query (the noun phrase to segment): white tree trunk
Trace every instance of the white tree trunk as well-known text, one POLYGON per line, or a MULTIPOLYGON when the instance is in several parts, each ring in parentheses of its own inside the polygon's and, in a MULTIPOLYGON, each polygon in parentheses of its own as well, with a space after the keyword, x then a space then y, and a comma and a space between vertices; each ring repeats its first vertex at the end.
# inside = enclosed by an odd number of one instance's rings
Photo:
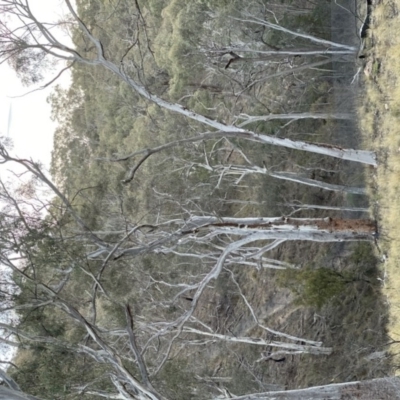
POLYGON ((182 234, 190 234, 212 232, 215 234, 229 234, 242 236, 256 235, 257 239, 253 240, 279 239, 292 240, 320 241, 319 242, 374 240, 376 236, 376 225, 374 221, 368 220, 350 219, 318 218, 291 218, 287 217, 259 218, 227 218, 205 217, 194 217, 186 222, 186 228, 182 230, 182 234))
MULTIPOLYGON (((228 54, 232 52, 236 53, 237 52, 258 54, 268 56, 307 56, 328 55, 337 54, 341 55, 348 54, 354 54, 354 49, 341 49, 343 48, 329 49, 320 47, 318 48, 314 47, 306 48, 293 48, 287 49, 283 48, 278 50, 265 50, 248 47, 245 45, 232 45, 228 47, 214 48, 204 49, 204 52, 214 54, 219 54, 223 55, 228 54)), ((245 57, 243 60, 247 60, 245 57)), ((258 59, 262 57, 257 57, 258 59)), ((249 58, 250 61, 252 58, 249 58)), ((239 59, 241 58, 239 55, 239 59)))
POLYGON ((338 146, 325 144, 317 144, 300 141, 296 141, 289 139, 284 139, 255 133, 233 125, 225 124, 196 113, 177 103, 171 103, 156 96, 147 91, 147 89, 134 81, 123 72, 119 66, 107 60, 100 54, 98 63, 118 76, 128 84, 133 89, 145 98, 163 108, 185 116, 202 124, 207 125, 219 131, 232 134, 232 133, 239 138, 250 140, 267 144, 280 146, 324 155, 346 160, 358 162, 375 166, 377 165, 375 152, 350 149, 345 149, 338 146))
POLYGON ((237 185, 246 174, 261 174, 270 176, 282 180, 290 181, 308 186, 314 187, 330 191, 344 192, 363 195, 366 194, 366 189, 359 187, 352 187, 328 183, 314 179, 307 178, 292 172, 272 172, 267 169, 256 166, 243 166, 237 165, 225 166, 221 165, 213 166, 202 164, 194 164, 209 170, 217 170, 220 174, 220 182, 224 175, 240 175, 240 178, 236 182, 237 185))
POLYGON ((333 184, 321 181, 300 176, 298 174, 287 172, 265 172, 270 176, 278 179, 291 181, 308 186, 319 188, 330 191, 350 193, 363 195, 367 194, 365 188, 348 186, 340 185, 333 184))
MULTIPOLYGON (((367 400, 396 400, 400 399, 400 378, 396 377, 381 378, 364 381, 358 381, 326 385, 294 390, 259 393, 249 394, 251 395, 225 397, 225 399, 238 400, 346 400, 358 399, 367 400)), ((218 399, 224 399, 219 396, 218 399)))
MULTIPOLYGON (((197 216, 184 220, 179 219, 168 221, 158 227, 166 230, 155 231, 147 235, 139 246, 120 249, 115 254, 116 258, 159 252, 167 246, 183 245, 195 243, 209 245, 211 240, 218 236, 238 237, 242 239, 231 239, 232 241, 225 249, 224 263, 230 253, 244 252, 243 246, 259 241, 275 240, 278 244, 288 240, 297 240, 321 242, 366 241, 372 241, 376 239, 377 234, 375 221, 365 219, 308 218, 275 217, 269 218, 221 218, 209 216, 197 216)), ((108 253, 107 249, 101 248, 99 250, 88 255, 89 258, 99 257, 103 254, 108 253)))
POLYGON ((329 210, 338 211, 362 212, 369 212, 369 209, 366 207, 359 207, 337 206, 321 205, 307 204, 303 204, 299 202, 300 203, 284 203, 280 204, 282 205, 295 208, 296 210, 311 209, 329 210))
MULTIPOLYGON (((169 102, 151 93, 142 85, 127 75, 123 64, 110 61, 105 55, 102 43, 91 32, 85 24, 79 17, 72 6, 70 0, 65 0, 66 5, 82 32, 93 44, 97 53, 97 57, 93 59, 87 58, 80 54, 78 50, 61 43, 49 30, 46 25, 37 20, 30 8, 25 6, 25 2, 16 1, 7 6, 3 6, 2 10, 6 15, 12 15, 21 21, 22 27, 10 27, 4 24, 2 31, 4 36, 12 39, 7 51, 2 56, 0 61, 5 61, 11 55, 33 48, 53 57, 71 62, 76 62, 93 66, 102 66, 116 75, 125 82, 135 91, 146 99, 167 110, 180 114, 205 125, 209 126, 218 131, 234 134, 238 137, 274 145, 316 153, 338 158, 372 165, 376 166, 376 157, 374 152, 340 148, 336 146, 324 144, 314 144, 258 134, 233 125, 222 123, 190 110, 179 104, 169 102), (16 36, 17 31, 25 39, 23 40, 16 36)), ((336 43, 321 39, 312 36, 291 31, 285 28, 251 17, 250 22, 257 23, 311 40, 325 46, 355 51, 354 47, 336 43)))
MULTIPOLYGON (((263 143, 316 153, 329 156, 376 166, 376 157, 375 152, 349 149, 344 149, 338 146, 323 144, 313 144, 306 142, 277 138, 272 136, 262 135, 231 125, 219 122, 190 110, 179 104, 169 102, 149 92, 145 87, 128 76, 123 65, 114 63, 105 57, 102 43, 90 31, 83 21, 78 16, 69 0, 65 0, 67 7, 84 35, 92 42, 97 52, 97 58, 93 59, 85 58, 76 50, 71 48, 60 42, 47 30, 46 26, 38 21, 29 8, 21 8, 17 7, 4 10, 10 14, 15 13, 17 17, 21 16, 23 23, 22 32, 31 38, 36 49, 40 48, 44 52, 57 58, 64 59, 71 62, 75 61, 84 64, 94 66, 101 66, 115 74, 125 82, 135 91, 146 99, 167 110, 180 114, 205 125, 209 126, 218 131, 234 134, 238 137, 263 143), (25 29, 28 23, 34 24, 40 34, 38 35, 33 28, 25 29)), ((355 51, 354 47, 336 43, 321 39, 312 36, 291 31, 285 28, 252 17, 251 22, 259 23, 263 25, 305 38, 326 46, 355 51)), ((20 41, 15 37, 15 46, 10 46, 10 53, 21 51, 20 41)), ((17 30, 9 27, 10 37, 14 37, 17 30)), ((25 44, 29 40, 24 40, 25 44)))
POLYGON ((0 400, 40 400, 39 398, 29 395, 19 391, 13 390, 3 386, 0 386, 0 400))
POLYGON ((272 23, 263 19, 257 17, 248 13, 244 13, 245 18, 232 18, 239 21, 254 23, 260 25, 279 31, 286 33, 295 37, 300 37, 308 40, 317 44, 327 46, 328 50, 330 48, 342 49, 340 50, 346 49, 354 53, 357 52, 357 48, 343 44, 319 38, 312 35, 307 34, 296 31, 291 30, 280 25, 272 23))
POLYGON ((239 120, 245 120, 238 126, 242 127, 251 123, 262 121, 283 120, 291 120, 314 119, 350 119, 353 117, 352 114, 346 113, 315 113, 310 112, 306 113, 300 113, 278 114, 273 114, 258 116, 253 116, 241 113, 238 117, 239 120))
POLYGON ((259 338, 245 337, 239 337, 220 334, 213 332, 208 332, 193 328, 189 327, 184 327, 183 332, 187 333, 191 333, 209 337, 213 339, 223 340, 227 342, 240 343, 262 346, 267 347, 269 346, 298 352, 298 354, 302 353, 304 354, 308 353, 309 354, 328 355, 332 353, 332 348, 324 347, 317 345, 304 345, 293 343, 267 340, 259 338))

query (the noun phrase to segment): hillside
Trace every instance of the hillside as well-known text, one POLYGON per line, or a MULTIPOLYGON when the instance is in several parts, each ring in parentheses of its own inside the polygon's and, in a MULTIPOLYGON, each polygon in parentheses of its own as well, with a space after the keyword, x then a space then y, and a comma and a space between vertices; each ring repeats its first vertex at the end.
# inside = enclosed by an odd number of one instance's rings
MULTIPOLYGON (((366 187, 382 158, 371 151, 359 133, 360 97, 370 90, 360 78, 363 59, 359 59, 359 30, 366 13, 365 4, 321 0, 317 2, 249 0, 244 7, 241 1, 152 0, 130 1, 77 0, 77 15, 71 14, 71 32, 75 48, 67 51, 72 61, 72 85, 67 91, 57 87, 49 99, 58 128, 55 133, 50 182, 42 172, 40 166, 28 160, 14 160, 4 148, 0 149, 3 160, 20 162, 35 178, 14 192, 3 189, 5 246, 2 262, 14 269, 14 278, 21 291, 13 297, 22 320, 17 329, 8 328, 20 348, 11 375, 24 391, 44 399, 118 398, 123 399, 224 399, 256 393, 386 377, 393 372, 392 358, 387 355, 389 308, 382 290, 381 241, 387 224, 370 211, 366 187), (54 200, 39 207, 37 195, 43 185, 54 191, 54 200), (10 252, 21 254, 22 267, 16 267, 10 252)), ((51 49, 66 51, 59 43, 51 43, 51 49)), ((28 67, 19 72, 32 74, 28 67)))

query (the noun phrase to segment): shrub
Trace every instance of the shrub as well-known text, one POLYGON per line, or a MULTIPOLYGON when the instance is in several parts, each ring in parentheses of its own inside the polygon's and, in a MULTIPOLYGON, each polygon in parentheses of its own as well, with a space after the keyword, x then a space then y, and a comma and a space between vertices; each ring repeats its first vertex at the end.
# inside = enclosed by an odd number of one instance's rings
POLYGON ((290 289, 298 295, 298 302, 303 305, 312 306, 319 309, 333 298, 345 290, 347 284, 355 280, 331 269, 323 268, 312 269, 311 267, 307 267, 302 270, 288 270, 282 271, 281 275, 278 279, 278 283, 282 286, 288 287, 290 289))

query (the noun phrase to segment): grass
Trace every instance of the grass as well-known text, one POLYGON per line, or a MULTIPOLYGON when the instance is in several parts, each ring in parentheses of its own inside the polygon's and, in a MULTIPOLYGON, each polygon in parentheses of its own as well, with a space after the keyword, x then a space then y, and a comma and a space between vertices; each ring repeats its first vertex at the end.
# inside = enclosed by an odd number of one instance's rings
MULTIPOLYGON (((400 225, 398 220, 400 215, 400 26, 398 22, 400 6, 400 0, 380 0, 373 11, 372 24, 366 43, 366 49, 368 53, 367 64, 368 72, 365 84, 365 92, 360 105, 360 118, 362 130, 367 147, 374 149, 378 155, 379 167, 370 175, 370 187, 374 210, 380 225, 380 239, 379 244, 383 254, 387 254, 387 259, 383 266, 384 290, 389 306, 389 323, 388 332, 390 337, 395 341, 400 341, 400 225)), ((393 344, 391 350, 393 354, 399 353, 400 344, 393 344)), ((394 365, 398 365, 400 358, 394 361, 394 365)))

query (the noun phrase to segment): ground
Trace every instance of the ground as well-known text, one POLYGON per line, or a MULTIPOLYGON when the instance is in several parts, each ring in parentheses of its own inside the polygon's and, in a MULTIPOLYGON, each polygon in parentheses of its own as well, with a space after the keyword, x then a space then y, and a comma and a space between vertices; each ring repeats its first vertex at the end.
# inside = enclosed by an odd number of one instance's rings
MULTIPOLYGON (((400 53, 400 39, 399 14, 400 0, 374 0, 372 4, 371 25, 365 40, 363 52, 365 58, 360 60, 364 90, 359 102, 359 116, 361 128, 366 147, 372 148, 377 152, 379 168, 369 170, 369 184, 372 210, 378 220, 380 229, 379 246, 378 254, 382 261, 383 292, 389 307, 390 318, 388 333, 391 339, 396 343, 400 338, 400 316, 399 312, 400 296, 399 288, 400 276, 399 266, 400 250, 400 227, 398 223, 398 218, 400 210, 400 146, 399 124, 400 111, 400 81, 399 77, 400 65, 399 59, 400 53)), ((398 345, 394 344, 391 349, 394 354, 398 353, 398 345)))

